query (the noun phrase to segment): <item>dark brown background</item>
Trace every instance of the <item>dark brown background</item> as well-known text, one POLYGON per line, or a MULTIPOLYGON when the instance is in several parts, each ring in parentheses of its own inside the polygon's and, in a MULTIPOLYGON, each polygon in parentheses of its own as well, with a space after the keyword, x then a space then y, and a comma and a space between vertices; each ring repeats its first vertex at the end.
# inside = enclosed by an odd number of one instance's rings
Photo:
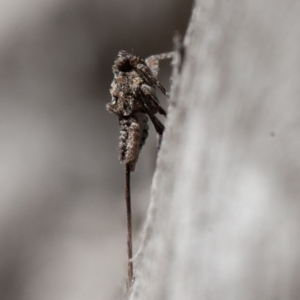
MULTIPOLYGON (((119 49, 132 51, 142 57, 171 50, 174 30, 184 34, 189 18, 192 2, 184 0, 168 1, 70 1, 52 1, 22 0, 1 3, 0 34, 0 142, 0 289, 1 299, 44 300, 110 299, 118 294, 117 286, 121 286, 125 271, 126 252, 125 245, 125 207, 123 199, 124 170, 117 160, 118 126, 116 117, 105 112, 105 103, 110 101, 109 88, 112 79, 111 66, 119 49)), ((137 245, 138 232, 148 204, 151 181, 156 159, 155 134, 152 129, 132 181, 135 249, 137 245)), ((163 63, 160 80, 167 86, 170 73, 168 63, 163 63)))

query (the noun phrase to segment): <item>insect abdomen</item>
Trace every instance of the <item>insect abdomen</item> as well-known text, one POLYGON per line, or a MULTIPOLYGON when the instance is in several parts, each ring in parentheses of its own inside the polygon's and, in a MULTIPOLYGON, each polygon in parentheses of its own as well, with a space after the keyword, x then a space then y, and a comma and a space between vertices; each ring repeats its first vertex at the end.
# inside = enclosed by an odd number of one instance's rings
POLYGON ((119 159, 121 163, 128 164, 130 165, 130 170, 133 171, 135 170, 135 165, 138 159, 141 150, 148 136, 148 132, 149 128, 148 123, 148 119, 146 115, 142 113, 137 113, 133 116, 129 117, 120 119, 119 123, 120 125, 119 150, 119 159))
POLYGON ((137 162, 140 150, 140 128, 138 121, 133 117, 129 117, 127 118, 123 118, 119 121, 120 125, 119 151, 119 158, 120 162, 125 164, 129 164, 131 171, 134 171, 136 162, 137 162))

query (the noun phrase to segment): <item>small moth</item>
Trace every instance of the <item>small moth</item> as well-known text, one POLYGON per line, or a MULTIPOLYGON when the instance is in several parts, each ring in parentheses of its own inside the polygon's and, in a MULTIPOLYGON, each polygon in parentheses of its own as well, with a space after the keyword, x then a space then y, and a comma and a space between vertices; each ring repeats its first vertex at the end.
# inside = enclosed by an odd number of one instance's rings
POLYGON ((164 126, 155 115, 158 113, 166 117, 166 111, 162 108, 156 95, 156 86, 160 89, 164 95, 169 96, 165 89, 157 79, 158 71, 158 61, 162 59, 172 58, 173 52, 164 54, 151 56, 145 60, 121 49, 118 54, 112 68, 114 76, 110 91, 112 99, 106 106, 108 111, 117 115, 119 119, 120 128, 119 157, 120 163, 129 164, 131 172, 135 170, 135 166, 142 148, 148 135, 148 117, 150 118, 157 132, 158 136, 157 146, 160 147, 164 130, 164 126))
POLYGON ((168 97, 168 94, 164 88, 157 79, 158 71, 158 60, 172 57, 174 53, 169 53, 152 56, 144 60, 139 57, 122 50, 118 54, 112 68, 114 76, 110 91, 112 98, 110 102, 106 105, 108 111, 117 115, 119 120, 120 129, 119 146, 119 159, 121 163, 125 164, 125 172, 126 176, 125 185, 125 192, 127 216, 127 250, 128 258, 127 281, 127 295, 129 299, 133 278, 132 245, 131 205, 130 188, 130 172, 134 171, 141 150, 148 135, 148 117, 150 118, 157 132, 158 138, 157 147, 160 148, 161 143, 164 130, 164 126, 154 114, 160 113, 166 117, 166 111, 162 108, 156 95, 156 86, 168 97))

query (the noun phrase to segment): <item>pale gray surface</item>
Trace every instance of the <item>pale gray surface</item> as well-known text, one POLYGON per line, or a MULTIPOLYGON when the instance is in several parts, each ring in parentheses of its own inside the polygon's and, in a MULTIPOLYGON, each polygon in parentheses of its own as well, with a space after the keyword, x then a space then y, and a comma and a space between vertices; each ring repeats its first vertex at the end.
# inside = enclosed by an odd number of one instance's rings
POLYGON ((300 293, 300 138, 300 1, 210 1, 198 0, 186 39, 187 51, 180 82, 176 82, 173 94, 174 106, 169 112, 165 135, 152 188, 153 195, 140 256, 136 260, 136 279, 130 300, 162 300, 203 299, 208 300, 300 299, 300 293))

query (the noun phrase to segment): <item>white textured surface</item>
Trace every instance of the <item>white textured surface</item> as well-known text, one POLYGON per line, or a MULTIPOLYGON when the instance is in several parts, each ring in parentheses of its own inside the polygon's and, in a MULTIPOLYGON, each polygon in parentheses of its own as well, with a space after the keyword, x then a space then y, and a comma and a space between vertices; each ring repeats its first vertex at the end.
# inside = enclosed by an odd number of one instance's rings
POLYGON ((198 1, 186 39, 187 51, 180 82, 175 88, 173 95, 175 103, 173 110, 169 112, 168 124, 153 185, 152 204, 155 208, 152 212, 146 237, 137 264, 136 279, 131 298, 137 300, 228 299, 299 299, 300 257, 299 253, 300 241, 300 100, 300 3, 296 1, 198 1))

